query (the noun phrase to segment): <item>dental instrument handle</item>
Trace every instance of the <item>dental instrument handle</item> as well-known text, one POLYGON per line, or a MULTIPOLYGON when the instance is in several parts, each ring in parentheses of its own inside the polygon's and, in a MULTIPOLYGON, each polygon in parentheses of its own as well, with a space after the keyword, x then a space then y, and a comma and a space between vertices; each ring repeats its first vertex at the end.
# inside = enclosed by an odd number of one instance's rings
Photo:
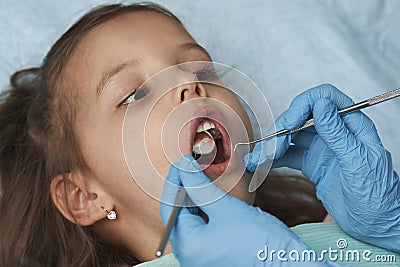
MULTIPOLYGON (((342 109, 337 112, 341 115, 347 114, 367 107, 375 105, 400 96, 400 88, 393 90, 374 97, 370 98, 366 100, 355 104, 343 109, 342 109)), ((256 143, 270 139, 279 136, 283 135, 290 134, 297 132, 314 125, 314 119, 309 119, 300 127, 296 129, 292 130, 288 130, 284 129, 263 137, 250 142, 240 142, 234 145, 234 150, 235 152, 238 145, 248 145, 256 143)))
POLYGON ((175 201, 174 206, 171 213, 161 239, 157 250, 155 254, 157 257, 161 257, 163 254, 166 246, 168 242, 169 236, 173 227, 175 224, 178 215, 186 198, 186 193, 183 187, 180 187, 175 201))

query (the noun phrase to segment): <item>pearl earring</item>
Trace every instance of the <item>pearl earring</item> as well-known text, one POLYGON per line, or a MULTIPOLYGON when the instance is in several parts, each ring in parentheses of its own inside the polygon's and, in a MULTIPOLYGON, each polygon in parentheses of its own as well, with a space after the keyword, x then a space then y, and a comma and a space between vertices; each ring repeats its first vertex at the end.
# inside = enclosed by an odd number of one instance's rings
POLYGON ((101 205, 101 207, 107 214, 107 218, 110 220, 115 220, 117 217, 117 215, 115 211, 113 210, 109 211, 103 207, 101 205))

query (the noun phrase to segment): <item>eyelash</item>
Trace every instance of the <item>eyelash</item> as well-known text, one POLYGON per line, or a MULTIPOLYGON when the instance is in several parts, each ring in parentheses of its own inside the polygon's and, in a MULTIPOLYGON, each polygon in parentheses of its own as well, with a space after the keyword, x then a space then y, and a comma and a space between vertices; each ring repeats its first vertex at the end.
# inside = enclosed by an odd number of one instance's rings
MULTIPOLYGON (((193 72, 196 76, 199 81, 208 81, 217 79, 225 74, 219 75, 218 71, 214 68, 210 66, 203 66, 200 70, 193 72), (204 75, 208 76, 205 78, 200 75, 204 75)), ((139 100, 147 95, 146 91, 144 89, 140 88, 136 90, 135 90, 126 97, 119 105, 119 107, 125 106, 139 100), (144 95, 139 95, 140 97, 141 98, 137 99, 130 100, 131 98, 136 96, 136 94, 141 93, 142 93, 143 91, 144 95)))
POLYGON ((135 90, 126 97, 119 105, 120 107, 123 106, 128 105, 132 103, 141 99, 147 95, 145 89, 140 88, 136 90, 135 90), (138 96, 141 98, 137 99, 130 100, 131 98, 137 96, 135 95, 140 93, 144 95, 140 95, 138 96))
POLYGON ((203 67, 199 70, 193 72, 196 76, 199 81, 207 81, 214 80, 219 78, 219 74, 216 69, 210 66, 201 66, 203 67), (207 77, 206 78, 202 78, 201 75, 207 75, 207 77))

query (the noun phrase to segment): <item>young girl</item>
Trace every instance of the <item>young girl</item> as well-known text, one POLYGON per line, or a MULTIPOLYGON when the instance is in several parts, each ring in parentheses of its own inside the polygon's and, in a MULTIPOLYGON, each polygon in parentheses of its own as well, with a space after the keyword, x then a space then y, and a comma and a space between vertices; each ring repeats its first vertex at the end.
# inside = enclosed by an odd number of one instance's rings
MULTIPOLYGON (((128 103, 139 99, 146 101, 145 96, 135 91, 147 78, 169 66, 192 61, 211 61, 209 55, 190 35, 175 16, 163 8, 153 4, 134 4, 129 6, 115 5, 105 6, 92 10, 71 27, 53 46, 40 67, 18 72, 12 76, 10 89, 1 97, 0 114, 0 171, 2 192, 0 206, 0 266, 111 266, 132 265, 138 262, 152 259, 164 228, 159 213, 159 202, 146 194, 132 178, 125 163, 121 138, 124 116, 128 103)), ((149 117, 147 126, 155 136, 159 135, 167 114, 186 101, 197 98, 214 99, 226 103, 239 117, 251 137, 251 128, 247 115, 237 98, 231 91, 221 88, 213 90, 199 83, 189 83, 177 87, 165 94, 157 105, 158 111, 149 117)), ((160 138, 154 138, 148 145, 150 159, 156 163, 157 170, 164 178, 171 164, 162 154, 160 138)), ((242 179, 230 193, 251 204, 255 197, 247 192, 248 179, 242 179)), ((216 179, 210 171, 207 176, 216 179)), ((166 252, 172 251, 168 245, 166 252)))

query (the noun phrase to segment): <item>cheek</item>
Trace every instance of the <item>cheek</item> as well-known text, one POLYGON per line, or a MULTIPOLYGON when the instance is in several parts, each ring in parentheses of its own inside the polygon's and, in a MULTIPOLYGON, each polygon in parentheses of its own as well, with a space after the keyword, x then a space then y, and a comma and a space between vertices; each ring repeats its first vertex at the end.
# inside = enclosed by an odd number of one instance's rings
POLYGON ((151 111, 146 122, 144 141, 145 139, 146 154, 143 158, 143 160, 150 161, 153 167, 159 175, 163 178, 167 176, 171 164, 178 162, 183 155, 191 155, 192 147, 191 149, 190 142, 189 123, 191 120, 187 121, 187 118, 181 117, 181 112, 174 109, 177 108, 167 101, 160 101, 151 111))
POLYGON ((80 137, 80 144, 83 157, 92 174, 94 175, 97 182, 101 184, 104 190, 115 196, 121 197, 132 195, 132 192, 124 192, 127 191, 137 190, 134 188, 125 186, 133 181, 126 165, 122 145, 122 118, 111 118, 109 115, 98 112, 96 115, 92 114, 85 119, 78 121, 78 126, 80 126, 78 133, 80 137), (121 194, 122 191, 127 194, 121 194))
POLYGON ((145 128, 145 137, 144 137, 147 156, 146 154, 142 159, 147 161, 149 160, 155 169, 162 177, 166 177, 170 166, 168 159, 166 158, 161 139, 162 135, 162 130, 164 122, 166 118, 164 114, 168 114, 165 108, 161 106, 156 106, 151 112, 147 120, 145 128))
POLYGON ((82 151, 84 155, 85 160, 89 166, 92 171, 98 176, 103 176, 109 174, 114 171, 117 171, 114 173, 120 175, 121 170, 125 169, 124 159, 122 151, 122 146, 120 136, 115 133, 109 128, 102 129, 102 127, 94 128, 86 130, 86 137, 83 141, 82 147, 82 151), (118 136, 119 138, 114 138, 118 136))
POLYGON ((209 94, 208 92, 209 97, 217 99, 226 104, 235 111, 242 121, 246 129, 249 139, 249 140, 253 140, 254 139, 253 132, 249 117, 248 116, 243 106, 235 94, 230 91, 225 89, 216 88, 213 90, 209 90, 209 94))
MULTIPOLYGON (((248 116, 243 106, 237 97, 231 91, 224 89, 216 88, 213 90, 209 90, 208 96, 211 98, 214 98, 228 105, 239 116, 245 127, 250 141, 254 139, 252 127, 248 116)), ((253 176, 253 174, 246 171, 243 174, 242 179, 238 183, 229 193, 230 194, 248 203, 249 204, 253 204, 255 196, 255 193, 249 193, 248 188, 250 182, 253 176)))

